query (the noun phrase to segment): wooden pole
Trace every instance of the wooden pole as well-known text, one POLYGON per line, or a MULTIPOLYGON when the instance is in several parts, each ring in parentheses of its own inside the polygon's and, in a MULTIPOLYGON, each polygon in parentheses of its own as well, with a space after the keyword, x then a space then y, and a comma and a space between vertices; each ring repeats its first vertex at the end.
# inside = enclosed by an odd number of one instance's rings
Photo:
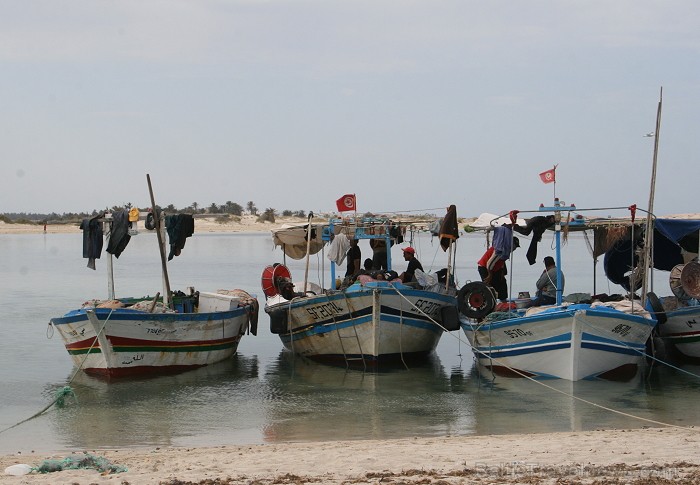
POLYGON ((310 250, 312 234, 312 230, 311 221, 313 217, 313 212, 310 212, 308 216, 307 235, 306 265, 305 267, 304 286, 303 291, 306 295, 307 288, 309 268, 310 258, 310 250))
POLYGON ((167 269, 167 265, 163 240, 163 236, 161 232, 161 220, 156 210, 156 205, 149 173, 147 175, 147 180, 154 218, 155 228, 157 236, 160 253, 164 285, 165 293, 163 297, 165 307, 172 308, 171 301, 171 293, 167 269))
POLYGON ((648 288, 648 282, 650 278, 647 277, 647 273, 650 269, 651 254, 653 241, 653 212, 655 189, 658 150, 659 142, 662 105, 663 88, 661 86, 659 100, 657 110, 657 115, 654 136, 654 145, 652 169, 648 210, 647 215, 645 236, 644 239, 644 256, 642 266, 644 271, 643 276, 643 285, 641 298, 643 305, 646 301, 646 297, 648 288))

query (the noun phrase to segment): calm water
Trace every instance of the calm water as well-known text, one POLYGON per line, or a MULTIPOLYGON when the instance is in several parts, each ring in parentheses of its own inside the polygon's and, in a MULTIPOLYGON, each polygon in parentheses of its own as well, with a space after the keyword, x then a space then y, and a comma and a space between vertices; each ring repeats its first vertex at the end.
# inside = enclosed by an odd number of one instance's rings
MULTIPOLYGON (((147 446, 187 446, 340 439, 388 438, 456 434, 517 433, 645 426, 649 424, 576 401, 571 395, 644 418, 682 425, 700 425, 700 411, 695 403, 700 396, 700 380, 672 369, 657 368, 625 383, 548 381, 555 391, 526 380, 498 378, 495 382, 481 377, 473 365, 472 354, 461 331, 444 335, 436 353, 425 365, 377 373, 366 373, 312 363, 285 353, 277 336, 270 334, 268 316, 261 311, 258 337, 244 336, 237 355, 231 361, 173 376, 107 383, 75 372, 58 334, 48 325, 49 319, 79 306, 85 299, 106 297, 106 259, 97 260, 97 272, 86 268, 80 234, 0 235, 1 309, 0 372, 3 391, 0 395, 0 431, 37 413, 53 400, 54 392, 70 382, 78 398, 63 408, 52 407, 47 413, 0 434, 0 453, 147 446)), ((255 234, 196 234, 188 240, 183 253, 169 264, 171 287, 176 290, 191 286, 206 292, 222 288, 243 288, 265 301, 259 286, 263 266, 282 260, 280 250, 273 250, 269 233, 255 234)), ((139 234, 114 264, 117 296, 150 296, 161 290, 160 263, 154 234, 139 234)), ((590 291, 593 269, 584 241, 574 237, 564 251, 567 292, 590 291)), ((482 236, 467 236, 459 239, 457 274, 460 285, 477 278, 475 263, 485 248, 482 236)), ((541 259, 552 252, 547 238, 540 245, 537 264, 530 268, 525 259, 525 247, 516 252, 514 291, 534 291, 534 282, 542 269, 541 259)), ((413 243, 426 270, 443 268, 447 258, 436 240, 424 234, 413 243)), ((618 293, 622 288, 607 286, 600 264, 597 292, 618 293)), ((287 261, 296 279, 303 279, 304 262, 287 261)), ((310 278, 318 283, 322 273, 312 268, 324 258, 313 256, 310 278)), ((398 248, 392 250, 396 270, 405 266, 398 248)), ((364 258, 370 255, 370 250, 361 243, 364 258)), ((668 288, 662 276, 657 287, 668 288)), ((700 368, 686 367, 689 372, 700 373, 700 368)))

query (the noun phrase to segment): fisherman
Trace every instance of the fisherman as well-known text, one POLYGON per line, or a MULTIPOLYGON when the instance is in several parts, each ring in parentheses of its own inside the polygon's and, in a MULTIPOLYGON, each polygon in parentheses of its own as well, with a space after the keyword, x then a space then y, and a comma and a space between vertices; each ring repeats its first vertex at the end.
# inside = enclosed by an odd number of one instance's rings
POLYGON ((419 260, 415 256, 415 249, 409 246, 403 249, 403 256, 406 261, 408 261, 408 265, 406 271, 403 272, 399 277, 403 283, 409 283, 415 280, 415 272, 418 268, 423 272, 423 268, 419 260))
MULTIPOLYGON (((532 306, 551 305, 555 304, 557 300, 557 291, 558 287, 557 282, 557 268, 553 257, 547 255, 544 259, 545 268, 536 283, 537 293, 537 298, 533 301, 532 306)), ((560 272, 561 276, 561 289, 563 293, 565 281, 564 274, 560 272)))

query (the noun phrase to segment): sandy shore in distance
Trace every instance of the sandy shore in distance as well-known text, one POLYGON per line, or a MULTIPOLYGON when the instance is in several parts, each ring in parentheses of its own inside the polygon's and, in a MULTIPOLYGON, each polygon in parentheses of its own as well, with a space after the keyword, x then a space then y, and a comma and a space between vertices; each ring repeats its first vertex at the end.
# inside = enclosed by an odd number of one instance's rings
MULTIPOLYGON (((304 218, 282 217, 277 218, 275 223, 264 222, 257 222, 257 216, 246 215, 241 217, 239 221, 218 222, 215 217, 196 217, 195 222, 195 233, 212 232, 252 232, 269 231, 280 228, 284 224, 302 224, 308 221, 304 218)), ((0 234, 25 234, 29 233, 44 234, 43 224, 10 224, 0 221, 0 234)), ((77 224, 49 224, 46 228, 46 234, 81 232, 77 224)), ((700 213, 690 213, 662 216, 666 218, 695 219, 700 219, 700 213)), ((143 221, 139 221, 139 230, 145 230, 143 221)), ((474 218, 460 220, 460 228, 465 222, 474 218)))
MULTIPOLYGON (((0 484, 178 484, 342 484, 394 483, 399 484, 523 483, 551 484, 558 483, 622 483, 655 484, 677 481, 700 483, 700 430, 666 428, 661 429, 617 430, 517 435, 425 438, 229 446, 212 448, 171 448, 100 450, 89 452, 127 468, 126 472, 103 475, 94 470, 70 470, 43 474, 33 473, 23 476, 0 475, 0 484)), ((0 456, 0 470, 19 463, 37 467, 45 459, 63 459, 70 454, 36 455, 0 456)))
MULTIPOLYGON (((258 216, 246 216, 241 217, 239 221, 230 220, 226 222, 218 222, 215 217, 197 217, 195 220, 195 233, 212 232, 252 232, 269 231, 280 228, 284 224, 303 224, 307 222, 305 218, 286 217, 281 217, 277 218, 275 223, 263 222, 256 222, 258 216)), ((0 221, 0 234, 27 234, 31 233, 44 234, 44 228, 42 224, 10 224, 0 221)), ((46 228, 46 234, 59 233, 77 233, 82 231, 77 224, 48 224, 46 228)), ((146 231, 143 219, 138 224, 139 231, 146 231)))

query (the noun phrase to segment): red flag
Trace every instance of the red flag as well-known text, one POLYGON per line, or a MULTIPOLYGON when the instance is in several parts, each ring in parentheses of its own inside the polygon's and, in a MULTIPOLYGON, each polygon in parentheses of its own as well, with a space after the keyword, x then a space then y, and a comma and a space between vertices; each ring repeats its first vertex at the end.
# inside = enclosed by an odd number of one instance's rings
POLYGON ((547 184, 550 183, 555 182, 555 173, 556 167, 555 167, 551 169, 543 172, 539 174, 540 177, 543 183, 547 184))
POLYGON ((356 210, 356 199, 355 194, 346 194, 339 198, 336 202, 337 208, 339 212, 348 211, 352 211, 356 210))

